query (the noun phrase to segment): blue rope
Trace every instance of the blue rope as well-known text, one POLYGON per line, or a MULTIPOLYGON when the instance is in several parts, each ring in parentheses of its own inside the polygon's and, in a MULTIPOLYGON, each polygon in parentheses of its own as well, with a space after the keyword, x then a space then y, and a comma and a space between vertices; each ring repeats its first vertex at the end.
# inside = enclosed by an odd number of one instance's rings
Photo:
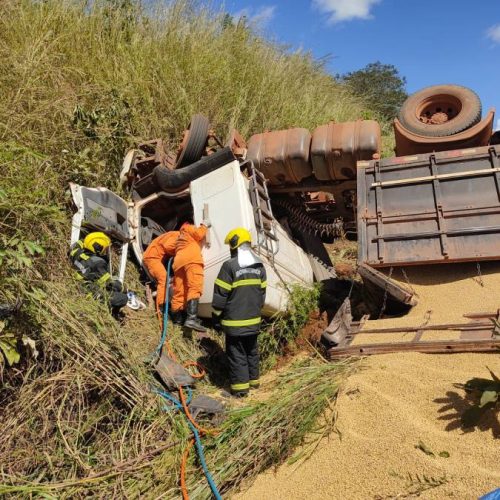
MULTIPOLYGON (((167 399, 174 404, 177 409, 183 410, 182 404, 180 403, 181 402, 169 393, 160 389, 154 388, 152 388, 152 391, 161 396, 167 399)), ((186 404, 188 405, 192 402, 193 396, 193 392, 191 388, 187 387, 186 388, 188 397, 187 395, 186 404)))
POLYGON ((166 288, 164 308, 163 314, 163 318, 162 333, 160 341, 156 350, 156 354, 160 355, 162 349, 167 337, 168 317, 168 308, 170 298, 169 296, 171 268, 172 263, 173 259, 169 258, 167 266, 167 273, 166 288))
POLYGON ((195 445, 197 449, 198 455, 205 477, 216 500, 223 500, 208 469, 205 459, 203 446, 198 432, 191 422, 187 422, 193 433, 195 440, 195 445))
MULTIPOLYGON (((213 494, 216 500, 223 500, 212 477, 208 469, 205 458, 203 445, 197 429, 188 419, 187 423, 195 439, 195 444, 200 462, 202 468, 206 479, 213 494)), ((170 394, 162 390, 156 389, 152 389, 158 394, 165 399, 173 404, 179 411, 185 411, 180 401, 170 394)), ((192 400, 192 390, 188 388, 188 400, 187 405, 192 400)))
MULTIPOLYGON (((176 398, 165 391, 154 388, 153 391, 165 399, 173 404, 175 408, 183 412, 189 427, 193 434, 198 455, 205 477, 216 500, 223 500, 208 469, 205 458, 203 446, 197 429, 189 420, 185 414, 182 403, 176 398)), ((169 292, 169 285, 171 270, 172 258, 170 258, 167 265, 167 278, 165 300, 163 316, 162 334, 157 348, 155 352, 160 355, 167 338, 168 316, 169 292)), ((190 387, 186 387, 188 396, 186 402, 188 406, 192 400, 193 392, 190 387)), ((164 410, 170 411, 170 408, 164 406, 164 410)))

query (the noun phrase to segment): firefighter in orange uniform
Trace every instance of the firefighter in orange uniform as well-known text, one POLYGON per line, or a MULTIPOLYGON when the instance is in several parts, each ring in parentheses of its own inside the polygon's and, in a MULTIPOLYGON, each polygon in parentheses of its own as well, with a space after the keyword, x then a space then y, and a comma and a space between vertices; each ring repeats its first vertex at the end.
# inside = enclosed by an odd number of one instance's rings
POLYGON ((179 313, 185 309, 187 314, 184 326, 200 332, 206 332, 206 328, 202 326, 198 318, 198 303, 203 291, 204 265, 201 249, 202 242, 207 234, 207 230, 210 226, 209 221, 203 221, 199 228, 189 222, 185 222, 180 229, 180 234, 176 244, 175 257, 173 262, 174 278, 174 290, 171 305, 171 309, 173 317, 178 317, 179 313))
MULTIPOLYGON (((176 247, 176 243, 180 233, 179 231, 169 231, 154 239, 147 248, 144 253, 143 264, 149 274, 157 282, 157 291, 156 300, 157 308, 161 313, 164 310, 166 298, 167 273, 166 266, 168 259, 174 256, 176 247)), ((181 324, 181 319, 172 317, 174 323, 181 324)))

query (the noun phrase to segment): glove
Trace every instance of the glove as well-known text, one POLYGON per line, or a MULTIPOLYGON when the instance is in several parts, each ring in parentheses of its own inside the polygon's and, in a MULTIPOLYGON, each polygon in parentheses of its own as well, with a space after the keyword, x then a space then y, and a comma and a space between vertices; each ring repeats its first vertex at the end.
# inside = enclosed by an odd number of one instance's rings
POLYGON ((111 279, 106 283, 106 287, 107 291, 122 292, 123 292, 123 284, 117 279, 111 279))

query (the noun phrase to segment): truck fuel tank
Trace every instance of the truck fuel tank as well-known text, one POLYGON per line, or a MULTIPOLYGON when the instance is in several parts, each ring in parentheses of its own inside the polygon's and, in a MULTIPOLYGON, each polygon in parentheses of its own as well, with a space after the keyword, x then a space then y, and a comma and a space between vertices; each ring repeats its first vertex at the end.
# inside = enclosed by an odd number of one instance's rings
POLYGON ((314 176, 321 181, 356 179, 356 163, 360 160, 371 160, 380 156, 381 133, 379 124, 373 120, 358 120, 350 122, 339 123, 331 122, 316 128, 312 135, 311 152, 311 158, 314 176))
POLYGON ((263 173, 270 185, 296 184, 305 178, 312 176, 312 167, 309 161, 311 134, 306 128, 293 128, 291 129, 268 132, 254 135, 249 139, 247 158, 253 161, 255 167, 263 173))

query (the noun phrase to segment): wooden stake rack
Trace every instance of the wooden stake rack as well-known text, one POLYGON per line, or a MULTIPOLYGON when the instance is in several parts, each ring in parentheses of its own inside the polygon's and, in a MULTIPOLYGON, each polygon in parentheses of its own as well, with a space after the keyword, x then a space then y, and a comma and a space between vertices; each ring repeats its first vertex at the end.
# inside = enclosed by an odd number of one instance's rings
POLYGON ((500 310, 495 313, 474 313, 464 316, 473 319, 473 322, 465 323, 432 325, 374 329, 360 329, 356 324, 338 345, 327 350, 330 359, 400 352, 445 353, 472 352, 500 352, 500 310), (393 341, 381 343, 369 343, 352 345, 352 341, 359 335, 369 335, 392 334, 413 334, 413 338, 408 341, 393 341), (420 340, 425 331, 460 331, 460 338, 452 340, 420 340))

